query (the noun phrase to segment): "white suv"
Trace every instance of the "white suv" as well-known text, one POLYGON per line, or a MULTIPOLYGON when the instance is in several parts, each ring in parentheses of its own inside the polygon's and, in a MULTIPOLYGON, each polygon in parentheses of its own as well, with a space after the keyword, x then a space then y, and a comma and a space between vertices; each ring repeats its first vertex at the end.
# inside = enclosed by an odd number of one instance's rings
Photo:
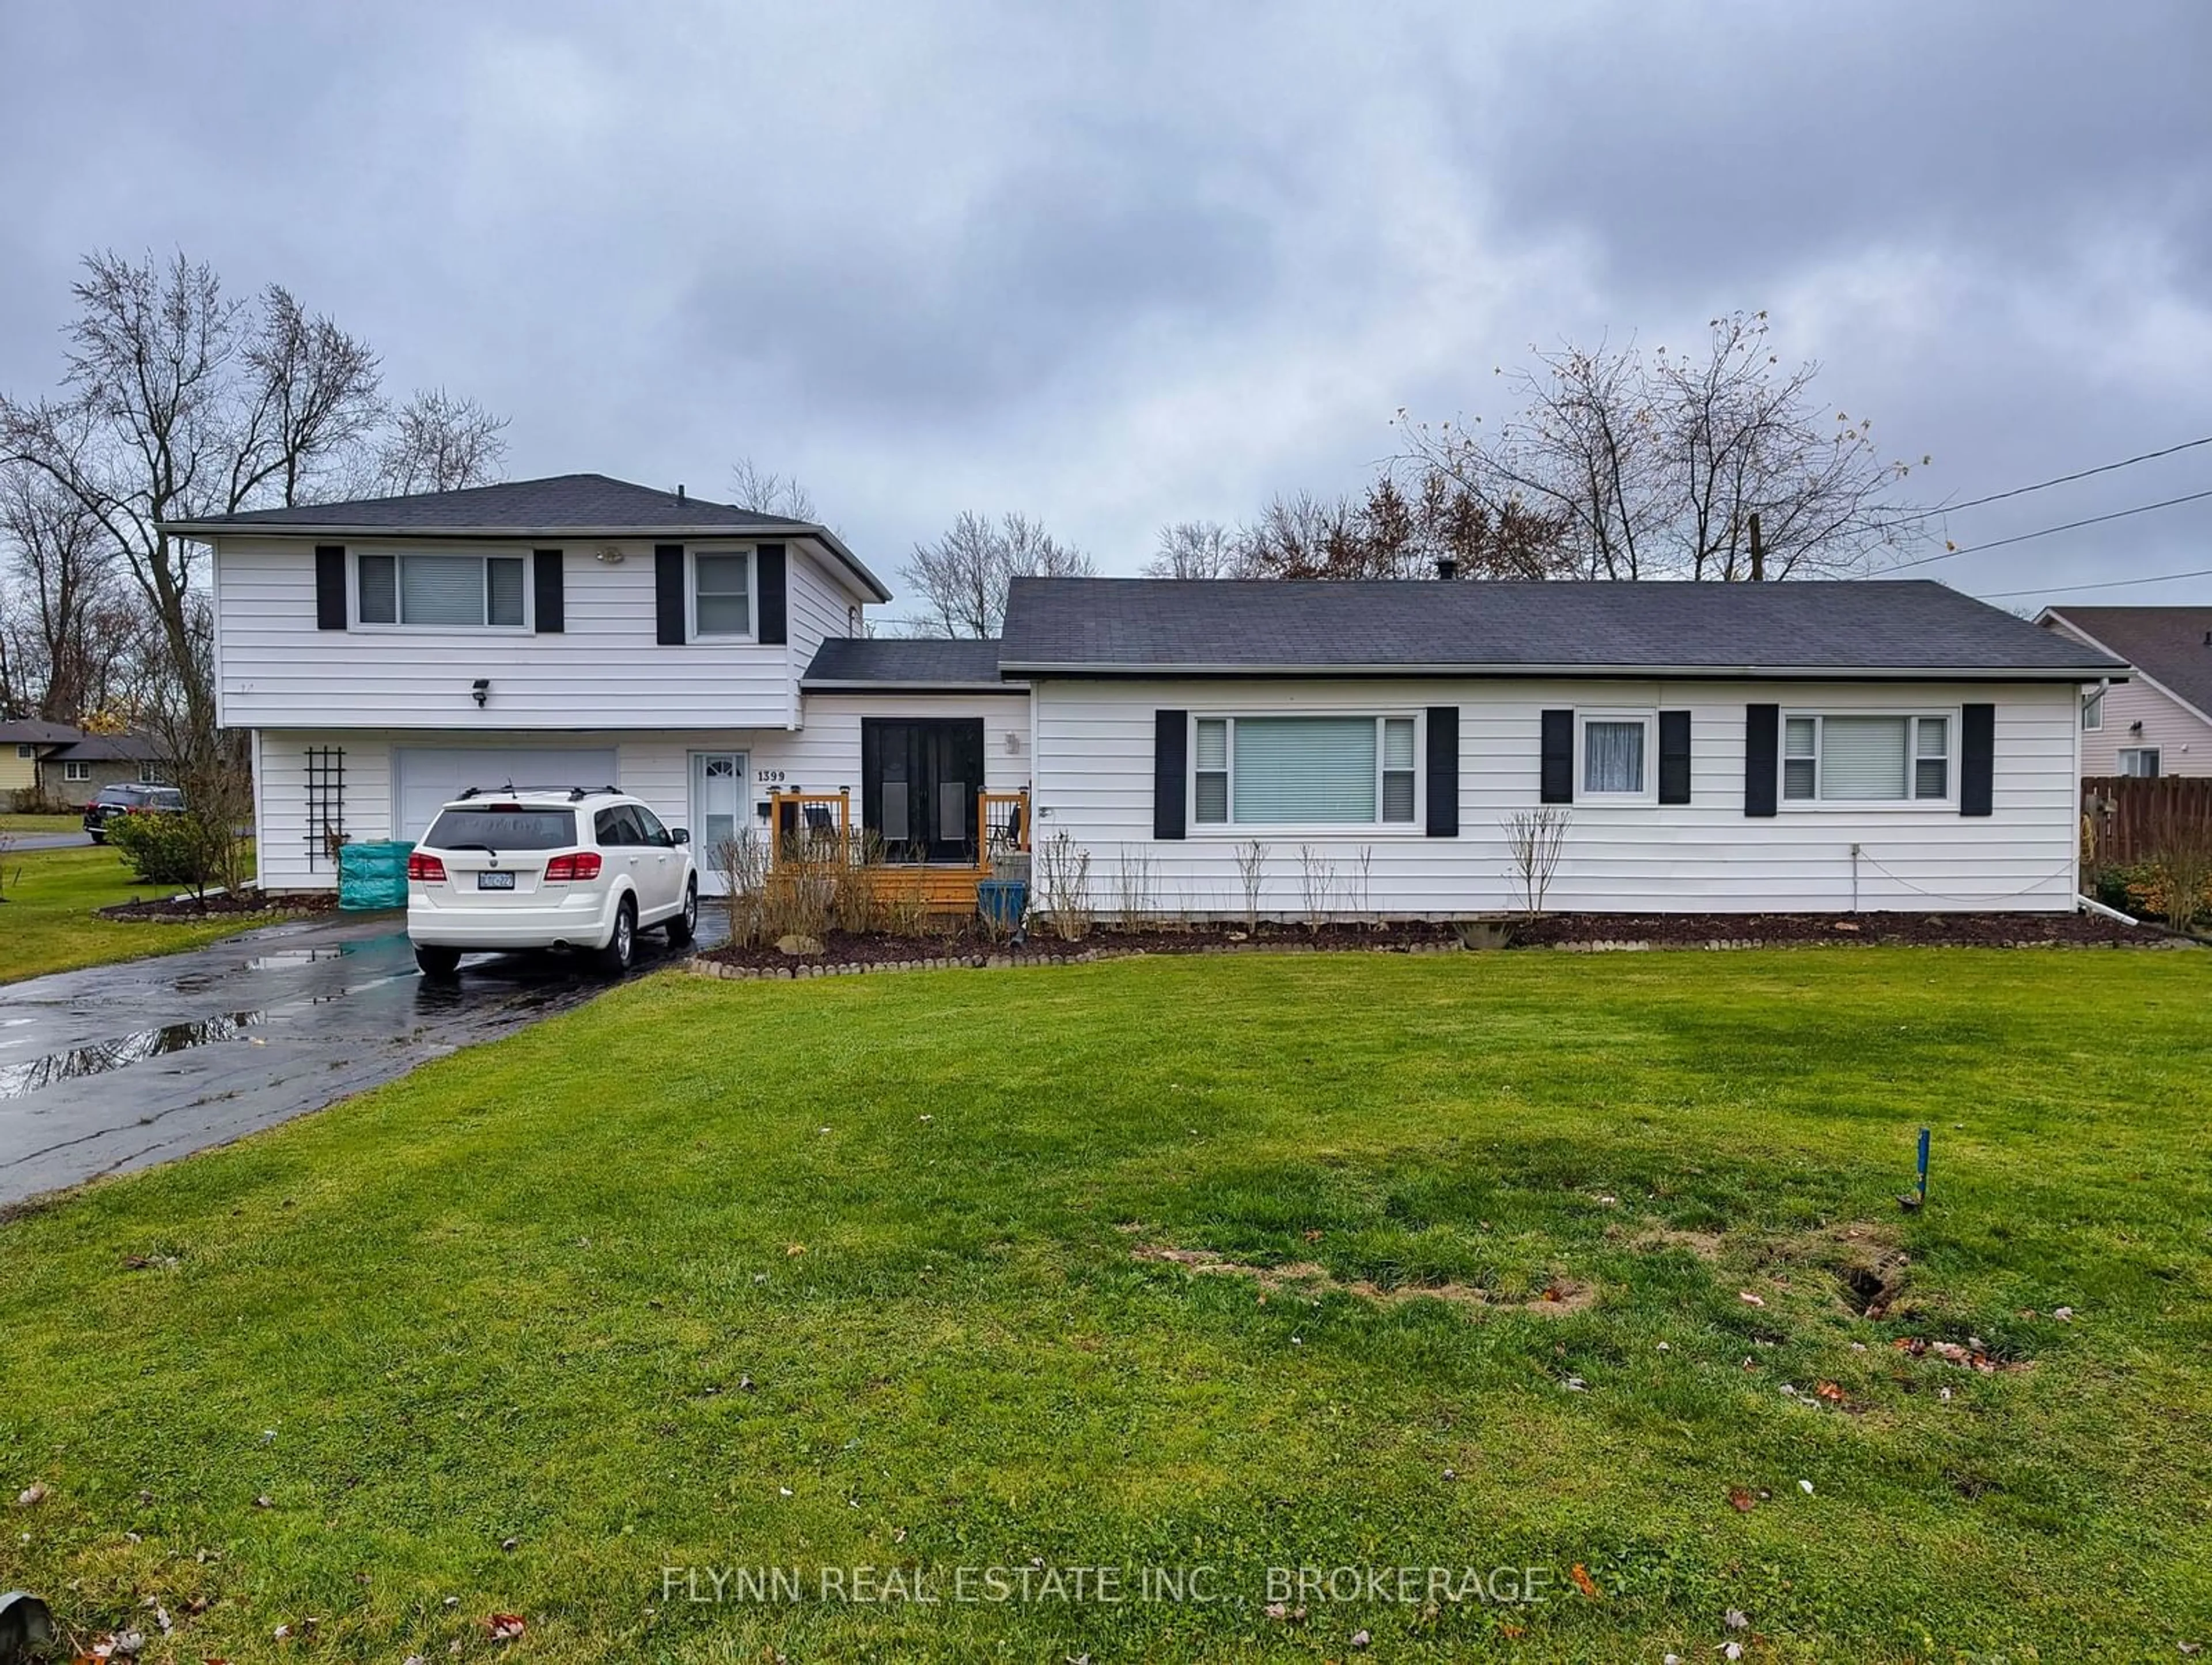
POLYGON ((696 931, 698 877, 685 829, 668 829, 646 805, 612 788, 509 789, 471 790, 445 805, 408 860, 408 931, 421 969, 434 979, 452 977, 463 951, 568 947, 590 951, 605 971, 617 975, 629 967, 638 929, 664 925, 672 945, 688 944, 696 931))

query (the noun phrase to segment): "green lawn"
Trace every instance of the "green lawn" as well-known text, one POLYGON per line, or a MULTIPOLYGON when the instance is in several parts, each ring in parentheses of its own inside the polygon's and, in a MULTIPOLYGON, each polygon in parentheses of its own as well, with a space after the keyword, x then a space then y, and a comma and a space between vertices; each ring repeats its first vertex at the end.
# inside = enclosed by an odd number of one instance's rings
POLYGON ((0 984, 53 972, 193 947, 228 936, 257 922, 252 918, 187 924, 129 923, 98 919, 94 909, 135 899, 175 894, 178 887, 137 885, 118 852, 106 847, 0 853, 5 881, 0 908, 0 984))
POLYGON ((36 834, 82 831, 82 813, 46 814, 7 812, 0 814, 0 834, 36 834))
POLYGON ((179 1660, 483 1657, 489 1613, 525 1616, 513 1660, 1346 1659, 1362 1628, 1376 1659, 1711 1660, 1731 1637, 1755 1660, 2160 1659, 2212 1636, 2211 955, 1843 949, 1735 954, 1243 957, 740 985, 668 975, 244 1145, 98 1188, 0 1229, 0 1490, 48 1486, 43 1503, 1 1510, 0 1583, 42 1589, 85 1626, 173 1618, 179 1660), (1347 1599, 1268 1618, 1269 1567, 1425 1568, 1538 1568, 1544 1602, 1347 1599), (664 1568, 796 1567, 805 1601, 665 1599, 664 1568), (1032 1566, 1032 1593, 1115 1567, 1122 1601, 960 1601, 959 1569, 1032 1566), (1838 1271, 1893 1251, 1910 1257, 1893 1310, 1872 1322, 1846 1306, 1838 1271), (903 1569, 936 1603, 818 1600, 825 1571, 903 1569), (1332 1284, 1193 1273, 1161 1249, 1268 1267, 1314 1262, 1332 1284), (1896 1206, 1920 1124, 1936 1132, 1930 1206, 1911 1218, 1896 1206), (1973 1338, 2010 1368, 1986 1375, 1892 1346, 1973 1338), (1137 1600, 1144 1567, 1201 1568, 1199 1601, 1137 1600))

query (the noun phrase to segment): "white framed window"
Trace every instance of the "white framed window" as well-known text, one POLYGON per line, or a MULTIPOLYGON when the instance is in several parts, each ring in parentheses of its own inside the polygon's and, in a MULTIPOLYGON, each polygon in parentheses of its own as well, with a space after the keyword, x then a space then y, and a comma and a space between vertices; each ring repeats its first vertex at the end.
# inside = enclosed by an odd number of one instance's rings
POLYGON ((1419 812, 1419 720, 1412 714, 1369 714, 1300 715, 1200 715, 1194 719, 1190 799, 1194 823, 1200 827, 1416 827, 1419 812))
POLYGON ((1655 802, 1656 796, 1656 715, 1651 711, 1577 711, 1577 714, 1575 773, 1577 802, 1655 802))
POLYGON ((1943 803, 1951 798, 1954 716, 1948 713, 1794 713, 1784 715, 1781 793, 1784 803, 1943 803))
POLYGON ((521 556, 455 554, 362 552, 355 558, 356 621, 366 626, 427 629, 525 629, 528 622, 525 561, 521 556))
POLYGON ((89 762, 65 760, 64 765, 64 780, 69 782, 88 782, 91 778, 91 769, 89 762))
POLYGON ((156 764, 149 762, 143 762, 138 765, 137 778, 140 785, 160 785, 160 771, 156 764))
POLYGON ((689 595, 690 635, 695 640, 752 640, 756 635, 753 617, 754 557, 751 550, 698 550, 690 555, 689 595))
POLYGON ((2160 776, 2161 770, 2161 754, 2159 747, 2120 748, 2118 752, 2118 772, 2121 775, 2149 778, 2160 776))
POLYGON ((2103 708, 2105 690, 2100 688, 2092 691, 2084 696, 2081 702, 2081 726, 2084 732, 2100 732, 2103 727, 2103 708))

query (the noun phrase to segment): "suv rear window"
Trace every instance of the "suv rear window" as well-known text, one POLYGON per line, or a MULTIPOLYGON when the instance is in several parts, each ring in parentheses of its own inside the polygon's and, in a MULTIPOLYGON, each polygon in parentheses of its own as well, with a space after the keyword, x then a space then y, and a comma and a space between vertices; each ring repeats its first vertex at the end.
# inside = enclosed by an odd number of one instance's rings
POLYGON ((434 848, 452 849, 485 845, 495 850, 546 850, 567 847, 576 843, 574 811, 565 809, 489 805, 451 806, 442 811, 424 838, 423 844, 434 848))

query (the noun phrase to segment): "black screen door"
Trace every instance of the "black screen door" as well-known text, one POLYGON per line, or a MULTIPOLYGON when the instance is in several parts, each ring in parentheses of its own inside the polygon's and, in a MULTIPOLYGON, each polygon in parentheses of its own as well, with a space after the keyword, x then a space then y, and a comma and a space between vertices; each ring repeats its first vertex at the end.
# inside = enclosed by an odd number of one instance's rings
POLYGON ((863 719, 862 818, 864 827, 880 839, 888 861, 976 863, 976 842, 977 795, 983 781, 983 723, 981 719, 942 720, 863 719))

